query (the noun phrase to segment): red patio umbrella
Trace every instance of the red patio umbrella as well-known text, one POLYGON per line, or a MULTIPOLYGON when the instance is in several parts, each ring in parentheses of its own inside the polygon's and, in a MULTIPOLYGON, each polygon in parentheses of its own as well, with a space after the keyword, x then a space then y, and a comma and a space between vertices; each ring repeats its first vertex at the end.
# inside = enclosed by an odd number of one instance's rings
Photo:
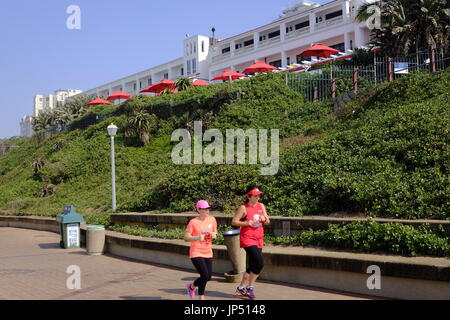
POLYGON ((107 100, 114 100, 127 99, 131 98, 131 94, 126 93, 121 91, 117 91, 108 96, 107 100))
POLYGON ((166 89, 174 89, 175 87, 175 82, 172 81, 168 79, 163 79, 163 80, 144 89, 140 91, 141 93, 148 92, 155 93, 159 93, 166 89))
POLYGON ((192 86, 196 87, 201 86, 208 86, 209 84, 209 83, 203 80, 195 80, 197 81, 193 82, 192 86))
MULTIPOLYGON (((319 43, 317 43, 310 48, 300 54, 300 56, 313 56, 318 57, 329 58, 331 55, 339 53, 339 50, 329 47, 319 43)), ((331 61, 331 79, 333 79, 333 61, 331 61)))
POLYGON ((340 51, 330 47, 329 47, 319 43, 317 43, 310 48, 300 54, 300 56, 313 56, 318 57, 329 58, 330 56, 339 52, 340 51))
POLYGON ((108 96, 107 100, 119 100, 119 104, 121 99, 127 99, 131 98, 131 95, 127 93, 121 91, 117 91, 108 96))
POLYGON ((230 80, 234 80, 246 76, 245 74, 241 74, 234 71, 230 69, 226 70, 223 73, 216 77, 212 79, 212 81, 219 80, 225 80, 223 81, 230 80))
POLYGON ((278 69, 275 67, 267 64, 263 61, 256 61, 255 63, 246 69, 245 68, 244 73, 248 73, 246 74, 253 73, 260 73, 272 71, 278 69))
POLYGON ((89 106, 106 105, 112 105, 112 103, 108 101, 98 98, 95 99, 85 105, 89 106))

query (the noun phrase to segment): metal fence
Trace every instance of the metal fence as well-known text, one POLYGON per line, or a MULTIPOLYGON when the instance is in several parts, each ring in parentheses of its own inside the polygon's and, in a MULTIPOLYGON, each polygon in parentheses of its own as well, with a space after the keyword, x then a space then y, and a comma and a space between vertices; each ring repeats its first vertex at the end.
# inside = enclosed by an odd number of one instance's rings
POLYGON ((382 56, 375 54, 373 64, 362 67, 356 67, 349 65, 330 65, 322 68, 310 71, 295 73, 286 73, 286 84, 298 92, 301 93, 306 101, 324 101, 332 99, 344 93, 352 91, 356 92, 362 88, 372 87, 384 82, 392 81, 413 72, 422 71, 434 72, 444 70, 450 68, 450 55, 449 50, 446 54, 443 49, 438 49, 421 51, 407 56, 392 58, 382 56))

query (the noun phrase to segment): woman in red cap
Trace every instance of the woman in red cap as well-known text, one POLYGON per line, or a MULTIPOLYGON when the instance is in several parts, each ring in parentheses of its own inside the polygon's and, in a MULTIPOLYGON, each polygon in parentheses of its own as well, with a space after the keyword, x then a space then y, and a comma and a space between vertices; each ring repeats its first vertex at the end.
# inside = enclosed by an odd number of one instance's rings
POLYGON ((268 225, 270 221, 264 205, 258 201, 262 192, 256 187, 248 187, 246 194, 248 200, 245 204, 239 207, 232 221, 232 225, 236 227, 241 227, 240 234, 240 245, 246 252, 249 259, 249 265, 243 277, 241 284, 237 288, 236 295, 241 296, 246 296, 253 300, 256 298, 254 292, 254 284, 260 273, 264 265, 264 260, 262 254, 262 250, 264 243, 264 225, 268 225))
POLYGON ((204 295, 207 282, 212 278, 212 263, 213 259, 212 242, 217 236, 217 223, 215 218, 209 215, 210 206, 206 200, 199 200, 196 205, 196 209, 199 214, 198 217, 191 219, 186 229, 184 237, 185 241, 191 242, 190 251, 190 258, 201 277, 194 281, 196 282, 186 284, 187 293, 190 298, 195 298, 195 289, 198 287, 199 300, 205 300, 205 295, 204 295))

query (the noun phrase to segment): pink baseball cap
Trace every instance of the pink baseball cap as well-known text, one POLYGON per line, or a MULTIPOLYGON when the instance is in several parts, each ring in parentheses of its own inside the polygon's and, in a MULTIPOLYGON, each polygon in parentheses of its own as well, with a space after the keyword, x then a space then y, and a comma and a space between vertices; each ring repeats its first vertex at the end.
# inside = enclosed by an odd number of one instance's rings
POLYGON ((197 202, 196 207, 198 209, 205 209, 210 208, 210 206, 207 201, 203 200, 201 200, 197 202))

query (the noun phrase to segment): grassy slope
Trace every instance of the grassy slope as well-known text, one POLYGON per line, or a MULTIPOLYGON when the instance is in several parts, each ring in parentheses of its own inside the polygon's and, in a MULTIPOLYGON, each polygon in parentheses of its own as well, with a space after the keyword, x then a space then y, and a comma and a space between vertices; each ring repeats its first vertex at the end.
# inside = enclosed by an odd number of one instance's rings
POLYGON ((41 143, 29 138, 19 143, 22 147, 0 159, 0 208, 8 213, 54 215, 62 211, 64 205, 72 204, 83 214, 106 214, 110 205, 109 139, 105 128, 112 120, 121 127, 126 119, 125 111, 137 105, 148 109, 169 104, 177 111, 187 106, 198 110, 190 115, 182 114, 169 120, 160 119, 158 134, 145 147, 135 146, 120 133, 116 140, 117 200, 120 211, 142 211, 152 209, 182 211, 191 209, 193 201, 199 198, 206 198, 219 208, 231 212, 243 199, 239 196, 248 184, 259 183, 267 193, 263 200, 274 215, 299 215, 318 214, 336 211, 362 211, 370 215, 413 218, 431 217, 450 218, 449 147, 449 89, 450 77, 448 72, 432 76, 425 74, 412 75, 372 91, 347 106, 338 117, 331 116, 331 105, 306 103, 294 92, 285 87, 283 80, 276 75, 258 77, 236 83, 216 85, 166 97, 134 99, 121 107, 113 118, 83 131, 77 130, 59 135, 41 143), (203 120, 207 128, 273 128, 280 129, 282 143, 280 171, 275 176, 263 177, 258 174, 258 166, 208 166, 204 165, 174 166, 170 159, 170 133, 175 129, 191 125, 193 120, 203 120), (45 198, 35 198, 47 183, 58 184, 56 194, 45 198), (41 156, 46 164, 40 176, 34 176, 30 164, 41 156), (221 105, 221 112, 215 115, 210 112, 216 105, 221 105))

